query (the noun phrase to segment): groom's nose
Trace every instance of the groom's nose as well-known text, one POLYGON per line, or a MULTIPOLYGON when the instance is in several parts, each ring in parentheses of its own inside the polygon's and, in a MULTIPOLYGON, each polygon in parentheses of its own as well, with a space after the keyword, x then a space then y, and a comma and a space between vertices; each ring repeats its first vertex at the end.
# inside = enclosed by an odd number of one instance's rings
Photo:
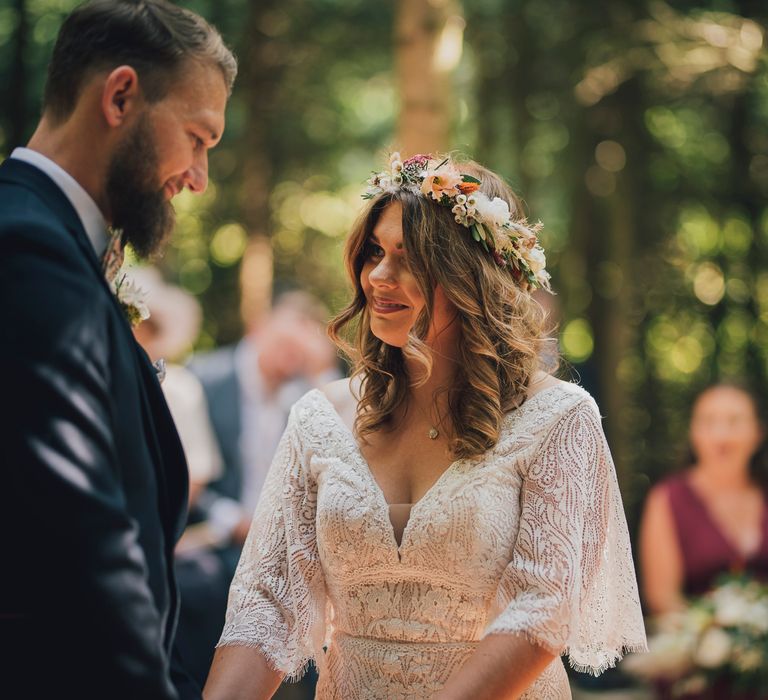
POLYGON ((195 157, 192 165, 183 175, 183 187, 187 187, 191 192, 199 194, 203 193, 207 187, 208 179, 208 160, 206 151, 195 157))

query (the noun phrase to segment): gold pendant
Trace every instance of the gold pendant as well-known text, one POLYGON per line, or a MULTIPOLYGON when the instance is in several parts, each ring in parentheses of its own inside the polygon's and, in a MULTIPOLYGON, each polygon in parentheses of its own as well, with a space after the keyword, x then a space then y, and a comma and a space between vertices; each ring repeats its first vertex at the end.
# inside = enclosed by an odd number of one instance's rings
POLYGON ((428 433, 428 437, 433 440, 437 439, 438 435, 439 437, 439 432, 435 427, 431 427, 428 433))

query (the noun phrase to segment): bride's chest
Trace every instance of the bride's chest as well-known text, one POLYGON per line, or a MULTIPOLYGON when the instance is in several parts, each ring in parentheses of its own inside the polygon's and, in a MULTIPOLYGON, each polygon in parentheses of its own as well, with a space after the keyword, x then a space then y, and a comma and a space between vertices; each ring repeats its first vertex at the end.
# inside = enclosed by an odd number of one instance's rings
POLYGON ((523 439, 508 455, 493 455, 481 460, 459 461, 448 467, 413 505, 398 546, 390 518, 389 506, 382 490, 361 456, 357 454, 335 455, 318 452, 311 458, 317 485, 316 533, 320 555, 325 569, 343 578, 386 567, 413 567, 435 571, 443 575, 470 575, 482 572, 495 580, 509 561, 519 526, 521 480, 531 453, 523 439))

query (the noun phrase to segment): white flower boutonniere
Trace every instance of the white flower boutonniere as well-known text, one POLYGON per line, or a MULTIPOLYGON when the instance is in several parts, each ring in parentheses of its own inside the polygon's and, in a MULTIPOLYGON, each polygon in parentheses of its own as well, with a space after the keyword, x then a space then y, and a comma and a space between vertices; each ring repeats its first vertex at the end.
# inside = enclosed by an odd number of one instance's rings
POLYGON ((115 278, 110 284, 111 288, 122 308, 130 324, 134 326, 149 318, 150 312, 145 300, 147 295, 144 290, 140 288, 125 274, 115 278))

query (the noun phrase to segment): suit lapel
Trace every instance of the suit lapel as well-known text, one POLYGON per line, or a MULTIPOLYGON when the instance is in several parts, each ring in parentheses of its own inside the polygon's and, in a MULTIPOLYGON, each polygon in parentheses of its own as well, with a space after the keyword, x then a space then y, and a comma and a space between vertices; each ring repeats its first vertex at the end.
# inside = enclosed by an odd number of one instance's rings
POLYGON ((186 501, 188 490, 188 472, 183 450, 175 425, 156 375, 156 371, 143 349, 134 342, 137 371, 141 377, 140 392, 142 403, 142 411, 146 419, 145 430, 153 460, 158 467, 157 471, 164 509, 168 516, 171 533, 169 543, 171 550, 182 533, 186 521, 186 501))

